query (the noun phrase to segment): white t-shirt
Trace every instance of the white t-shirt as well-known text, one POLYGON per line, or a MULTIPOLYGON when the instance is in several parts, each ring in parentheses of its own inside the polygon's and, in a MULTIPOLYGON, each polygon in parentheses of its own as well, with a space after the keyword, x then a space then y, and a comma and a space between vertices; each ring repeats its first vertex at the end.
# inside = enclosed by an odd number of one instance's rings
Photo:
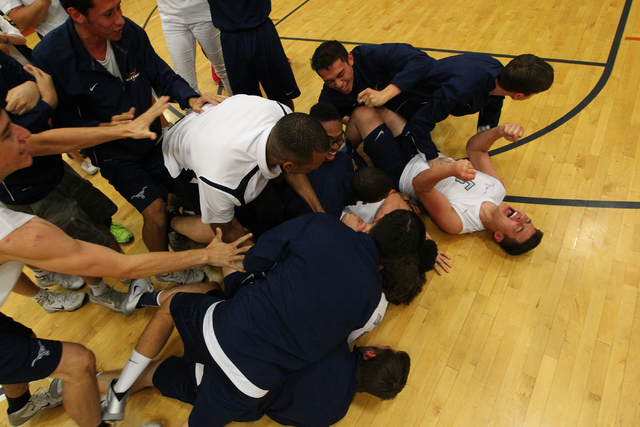
MULTIPOLYGON (((0 305, 3 304, 17 281, 23 269, 23 264, 16 261, 10 261, 0 265, 0 305)), ((15 230, 23 225, 35 216, 17 212, 15 212, 7 208, 0 202, 0 240, 4 239, 15 230)))
MULTIPOLYGON (((487 201, 499 205, 506 196, 506 190, 500 181, 482 172, 478 171, 474 180, 465 182, 453 177, 449 177, 436 184, 435 189, 441 192, 450 202, 452 207, 458 214, 463 224, 462 234, 485 230, 480 219, 480 209, 483 202, 487 201)), ((416 155, 409 162, 404 169, 399 182, 400 191, 417 197, 412 181, 419 173, 429 168, 428 164, 420 155, 416 155)))
POLYGON ((267 165, 266 152, 267 141, 274 124, 292 110, 279 103, 256 96, 236 95, 226 100, 217 106, 206 105, 202 114, 192 113, 188 114, 165 133, 163 143, 163 153, 165 165, 173 178, 177 177, 183 169, 195 171, 198 182, 203 223, 227 223, 233 219, 235 206, 243 205, 253 200, 262 192, 268 181, 280 175, 282 169, 278 166, 271 168, 267 165))
MULTIPOLYGON (((44 36, 49 32, 64 23, 68 17, 68 15, 58 0, 52 0, 51 4, 43 20, 38 24, 34 26, 36 32, 43 36, 44 36)), ((7 17, 10 11, 17 7, 24 6, 28 6, 35 2, 35 0, 0 0, 0 8, 7 17)))
POLYGON ((206 0, 157 0, 159 14, 162 22, 167 22, 185 24, 193 24, 201 22, 211 22, 211 14, 209 4, 206 0))
POLYGON ((111 74, 122 82, 123 81, 122 76, 118 67, 110 40, 106 39, 107 46, 105 59, 102 61, 98 60, 99 63, 111 74))
POLYGON ((356 205, 349 205, 344 208, 342 213, 341 218, 347 213, 352 213, 360 217, 364 222, 369 223, 373 223, 375 219, 375 215, 385 199, 379 200, 381 201, 370 203, 363 203, 359 200, 356 205))

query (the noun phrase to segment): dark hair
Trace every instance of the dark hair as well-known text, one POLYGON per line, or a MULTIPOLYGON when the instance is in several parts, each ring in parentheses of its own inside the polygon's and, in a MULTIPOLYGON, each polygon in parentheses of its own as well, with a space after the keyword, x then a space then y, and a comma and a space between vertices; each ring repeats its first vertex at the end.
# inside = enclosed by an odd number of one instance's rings
POLYGON ((534 55, 528 54, 524 54, 515 58, 507 64, 497 77, 498 84, 503 89, 510 92, 517 92, 522 93, 526 96, 546 91, 551 87, 554 79, 554 71, 551 65, 542 59, 534 55))
POLYGON ((352 197, 355 201, 370 202, 375 202, 387 197, 392 189, 393 183, 389 175, 379 168, 373 167, 365 167, 356 171, 351 180, 351 193, 352 197))
POLYGON ((429 271, 433 270, 435 265, 436 259, 438 255, 438 250, 436 242, 430 239, 425 241, 419 252, 418 257, 419 259, 418 264, 418 268, 421 274, 425 275, 424 274, 429 271))
POLYGON ((383 400, 388 400, 392 399, 405 387, 408 377, 411 363, 409 355, 405 352, 386 349, 375 348, 376 356, 367 360, 363 360, 358 364, 357 373, 357 379, 358 391, 362 392, 366 392, 378 397, 383 400))
POLYGON ((319 102, 310 108, 309 115, 314 118, 320 122, 341 121, 341 117, 339 113, 336 108, 332 104, 325 102, 319 102))
POLYGON ((320 122, 306 114, 302 113, 290 113, 281 118, 273 128, 269 137, 270 146, 274 153, 277 157, 291 161, 299 165, 302 165, 312 161, 314 153, 325 153, 329 151, 330 147, 326 132, 320 122))
POLYGON ((87 15, 89 10, 95 6, 93 0, 60 0, 60 3, 65 11, 70 7, 72 7, 80 13, 85 16, 87 15))
POLYGON ((381 264, 388 260, 396 260, 417 254, 425 241, 426 230, 422 219, 416 214, 410 211, 398 209, 387 214, 378 221, 368 234, 374 241, 381 255, 381 264))
POLYGON ((422 290, 426 281, 425 272, 421 272, 419 265, 420 265, 419 255, 415 254, 404 258, 396 260, 388 260, 381 263, 381 277, 382 289, 387 300, 394 305, 409 305, 422 290))
POLYGON ((541 241, 543 236, 543 232, 536 228, 536 232, 527 240, 521 243, 519 243, 514 239, 505 235, 502 241, 497 243, 510 255, 519 255, 529 251, 533 249, 539 245, 541 241))
POLYGON ((315 51, 311 59, 311 68, 316 71, 330 67, 336 60, 340 59, 346 63, 348 60, 348 52, 342 44, 336 40, 330 40, 322 43, 315 51))

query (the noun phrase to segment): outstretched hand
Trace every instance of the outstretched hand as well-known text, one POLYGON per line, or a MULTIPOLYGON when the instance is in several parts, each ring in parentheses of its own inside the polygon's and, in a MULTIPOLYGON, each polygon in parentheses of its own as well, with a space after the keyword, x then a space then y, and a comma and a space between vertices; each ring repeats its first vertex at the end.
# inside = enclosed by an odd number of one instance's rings
POLYGON ((464 181, 470 181, 474 179, 477 173, 470 161, 465 159, 466 160, 461 160, 457 161, 452 164, 453 170, 453 176, 454 176, 464 181))
POLYGON ((438 250, 438 254, 436 258, 436 261, 434 265, 434 270, 437 275, 441 276, 443 271, 449 274, 449 269, 452 268, 452 264, 450 262, 451 258, 445 251, 438 250))
POLYGON ((212 241, 205 250, 208 251, 209 260, 209 264, 221 267, 228 267, 244 273, 243 263, 244 255, 252 245, 243 245, 246 241, 252 237, 251 233, 245 235, 233 242, 229 243, 224 243, 222 240, 223 234, 220 228, 217 227, 215 235, 212 241))
POLYGON ((217 105, 229 97, 228 96, 212 94, 213 93, 206 93, 198 98, 193 97, 188 100, 190 106, 194 112, 199 113, 203 112, 202 108, 204 104, 209 103, 213 105, 217 105))
MULTIPOLYGON (((164 96, 157 99, 157 101, 144 113, 134 120, 130 121, 126 124, 127 138, 142 139, 148 138, 154 141, 157 137, 156 133, 149 130, 150 125, 156 120, 168 106, 169 96, 164 96)), ((122 117, 129 113, 123 113, 122 117)))
POLYGON ((518 124, 506 123, 508 124, 503 124, 498 127, 499 134, 507 140, 511 142, 516 142, 523 136, 524 130, 522 125, 518 124))

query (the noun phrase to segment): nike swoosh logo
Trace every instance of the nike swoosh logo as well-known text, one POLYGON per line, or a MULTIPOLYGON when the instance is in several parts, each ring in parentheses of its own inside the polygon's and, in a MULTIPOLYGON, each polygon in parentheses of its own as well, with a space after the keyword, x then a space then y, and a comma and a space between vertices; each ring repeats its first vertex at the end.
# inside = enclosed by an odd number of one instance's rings
POLYGON ((96 87, 98 83, 94 84, 91 88, 90 86, 90 91, 93 91, 95 87, 96 87))
POLYGON ((384 134, 384 131, 381 130, 377 136, 376 135, 375 141, 377 141, 377 140, 380 136, 384 134))
POLYGON ((285 95, 288 96, 294 93, 296 91, 294 90, 291 91, 286 93, 285 95))

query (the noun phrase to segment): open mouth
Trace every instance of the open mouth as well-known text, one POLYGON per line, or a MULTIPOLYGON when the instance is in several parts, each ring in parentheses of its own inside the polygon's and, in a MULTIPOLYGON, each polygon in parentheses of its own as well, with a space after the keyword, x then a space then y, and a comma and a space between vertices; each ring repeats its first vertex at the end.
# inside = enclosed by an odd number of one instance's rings
POLYGON ((517 211, 510 207, 508 207, 505 213, 508 218, 514 218, 517 213, 517 211))

